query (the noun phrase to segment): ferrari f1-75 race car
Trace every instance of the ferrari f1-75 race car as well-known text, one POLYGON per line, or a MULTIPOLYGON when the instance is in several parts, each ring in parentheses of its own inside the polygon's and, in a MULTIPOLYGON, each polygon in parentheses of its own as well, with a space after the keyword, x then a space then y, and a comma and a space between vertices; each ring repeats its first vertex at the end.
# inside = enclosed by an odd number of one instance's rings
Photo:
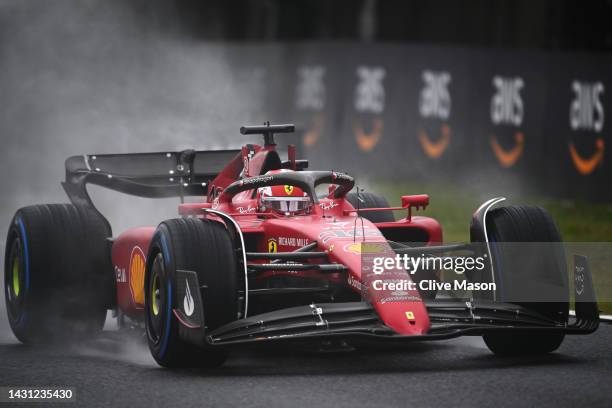
POLYGON ((587 334, 597 329, 599 321, 587 260, 576 256, 576 316, 570 317, 567 261, 558 246, 537 256, 537 262, 516 262, 516 253, 499 243, 557 243, 562 240, 551 218, 542 208, 525 206, 499 206, 503 198, 490 199, 474 212, 470 227, 471 243, 443 245, 441 225, 434 219, 413 214, 430 203, 427 195, 402 195, 401 206, 391 207, 383 197, 355 188, 354 177, 337 171, 308 171, 308 161, 296 159, 296 146, 289 145, 286 161, 277 153, 274 134, 292 132, 294 125, 242 126, 241 133, 264 135, 264 146, 247 144, 239 150, 200 151, 72 156, 66 160, 66 179, 62 184, 72 204, 31 205, 17 210, 7 234, 5 263, 5 293, 9 322, 16 337, 26 343, 74 340, 101 331, 109 308, 122 326, 141 326, 154 359, 162 366, 219 366, 233 348, 251 344, 285 343, 356 346, 447 339, 463 335, 481 335, 490 349, 497 354, 544 353, 557 349, 566 334, 587 334), (154 226, 132 228, 113 236, 109 222, 93 205, 85 185, 89 183, 144 198, 180 197, 179 216, 154 226), (382 255, 394 262, 404 255, 433 256, 453 260, 457 253, 479 256, 480 266, 462 277, 463 288, 489 288, 455 297, 438 291, 444 282, 440 270, 425 274, 418 268, 408 273, 403 266, 383 272, 373 270, 382 255), (541 281, 558 294, 545 301, 530 299, 503 301, 500 286, 535 285, 541 281), (201 202, 184 202, 185 196, 204 196, 201 202), (396 221, 392 211, 403 211, 406 215, 396 221))

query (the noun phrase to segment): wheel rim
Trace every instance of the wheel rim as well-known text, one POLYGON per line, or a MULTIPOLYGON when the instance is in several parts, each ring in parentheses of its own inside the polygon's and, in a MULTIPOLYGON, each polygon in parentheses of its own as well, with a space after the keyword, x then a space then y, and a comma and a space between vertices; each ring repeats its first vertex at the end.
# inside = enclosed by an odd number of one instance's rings
POLYGON ((162 277, 165 276, 164 271, 164 260, 162 254, 158 253, 154 259, 151 267, 151 271, 149 281, 149 300, 147 308, 148 308, 148 332, 151 339, 154 343, 158 343, 160 339, 162 331, 162 327, 161 310, 164 308, 165 300, 162 277))
POLYGON ((153 277, 153 281, 151 287, 151 299, 152 311, 155 316, 159 316, 160 291, 160 287, 159 276, 156 272, 153 277))
POLYGON ((19 237, 15 235, 10 246, 10 250, 5 271, 5 291, 7 310, 10 319, 14 322, 20 322, 23 313, 24 286, 22 281, 23 271, 22 244, 19 237))
POLYGON ((15 297, 18 297, 20 292, 19 272, 19 268, 20 262, 19 256, 18 256, 13 260, 12 273, 12 290, 15 297))

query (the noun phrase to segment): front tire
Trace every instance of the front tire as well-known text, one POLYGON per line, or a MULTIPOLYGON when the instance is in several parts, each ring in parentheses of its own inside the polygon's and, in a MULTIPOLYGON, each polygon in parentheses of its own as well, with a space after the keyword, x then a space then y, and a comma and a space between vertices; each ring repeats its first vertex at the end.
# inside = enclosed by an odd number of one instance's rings
MULTIPOLYGON (((355 209, 360 208, 360 209, 375 208, 389 208, 390 206, 385 197, 369 192, 361 192, 360 190, 359 194, 352 192, 347 194, 346 198, 355 209)), ((394 214, 390 211, 374 211, 372 212, 366 212, 362 213, 363 217, 374 223, 389 222, 395 222, 394 214)))
POLYGON ((194 218, 169 219, 160 224, 152 239, 148 259, 145 280, 145 322, 149 348, 157 363, 165 367, 215 367, 223 364, 227 356, 226 350, 203 343, 197 345, 186 341, 180 330, 190 330, 182 325, 175 312, 184 308, 184 298, 178 298, 180 284, 177 278, 177 271, 192 271, 196 273, 200 287, 189 289, 193 291, 198 290, 202 303, 202 314, 205 325, 204 333, 237 319, 239 310, 237 262, 233 242, 230 234, 222 223, 194 218))
MULTIPOLYGON (((543 208, 524 206, 507 206, 491 211, 487 219, 487 227, 493 258, 496 262, 497 273, 504 271, 511 276, 499 275, 506 287, 523 289, 531 282, 545 281, 555 283, 560 291, 554 298, 563 298, 563 301, 529 302, 515 302, 555 322, 562 323, 567 322, 569 311, 569 301, 567 269, 566 261, 562 248, 556 245, 517 245, 518 248, 513 248, 513 244, 505 245, 503 243, 521 243, 525 242, 542 243, 562 242, 561 236, 551 216, 543 208), (515 272, 510 275, 508 271, 515 272)), ((561 344, 564 338, 564 332, 554 332, 550 333, 522 331, 516 332, 488 333, 483 336, 485 343, 494 354, 505 355, 545 354, 555 351, 561 344)))

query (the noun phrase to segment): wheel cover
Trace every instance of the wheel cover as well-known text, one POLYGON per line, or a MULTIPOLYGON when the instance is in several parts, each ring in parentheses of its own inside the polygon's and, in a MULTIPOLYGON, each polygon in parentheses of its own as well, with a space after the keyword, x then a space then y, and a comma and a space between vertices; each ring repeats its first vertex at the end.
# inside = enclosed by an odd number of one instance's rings
POLYGON ((162 253, 158 253, 153 260, 149 281, 149 301, 147 307, 148 313, 147 322, 148 320, 147 330, 150 337, 154 343, 158 343, 160 340, 162 332, 162 319, 161 312, 164 308, 165 303, 164 286, 162 281, 162 277, 165 276, 164 271, 164 261, 162 253))
POLYGON ((15 234, 9 244, 11 249, 9 253, 4 276, 6 302, 9 319, 13 322, 20 322, 24 311, 23 307, 24 303, 24 285, 22 285, 23 266, 22 249, 21 239, 15 234))
POLYGON ((153 277, 153 281, 151 287, 151 299, 152 311, 155 316, 158 316, 159 314, 160 292, 159 289, 160 284, 159 281, 159 276, 156 272, 153 277))
POLYGON ((11 288, 16 298, 17 296, 18 298, 20 291, 19 270, 20 260, 18 255, 17 257, 15 257, 13 261, 12 272, 12 288, 11 288))

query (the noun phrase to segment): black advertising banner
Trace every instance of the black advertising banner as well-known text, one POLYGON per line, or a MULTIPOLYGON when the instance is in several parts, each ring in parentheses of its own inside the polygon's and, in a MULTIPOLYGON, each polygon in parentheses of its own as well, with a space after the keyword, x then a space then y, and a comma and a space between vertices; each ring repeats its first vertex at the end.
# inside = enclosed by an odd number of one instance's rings
POLYGON ((254 97, 260 112, 273 121, 293 121, 297 125, 300 149, 314 167, 344 170, 372 178, 383 177, 392 180, 442 180, 467 184, 494 185, 500 189, 526 189, 563 197, 612 202, 612 172, 606 160, 606 151, 612 143, 607 135, 606 114, 611 112, 612 58, 605 55, 558 53, 524 50, 517 51, 411 45, 365 45, 337 43, 294 45, 260 45, 228 47, 228 57, 241 75, 236 77, 254 97))

